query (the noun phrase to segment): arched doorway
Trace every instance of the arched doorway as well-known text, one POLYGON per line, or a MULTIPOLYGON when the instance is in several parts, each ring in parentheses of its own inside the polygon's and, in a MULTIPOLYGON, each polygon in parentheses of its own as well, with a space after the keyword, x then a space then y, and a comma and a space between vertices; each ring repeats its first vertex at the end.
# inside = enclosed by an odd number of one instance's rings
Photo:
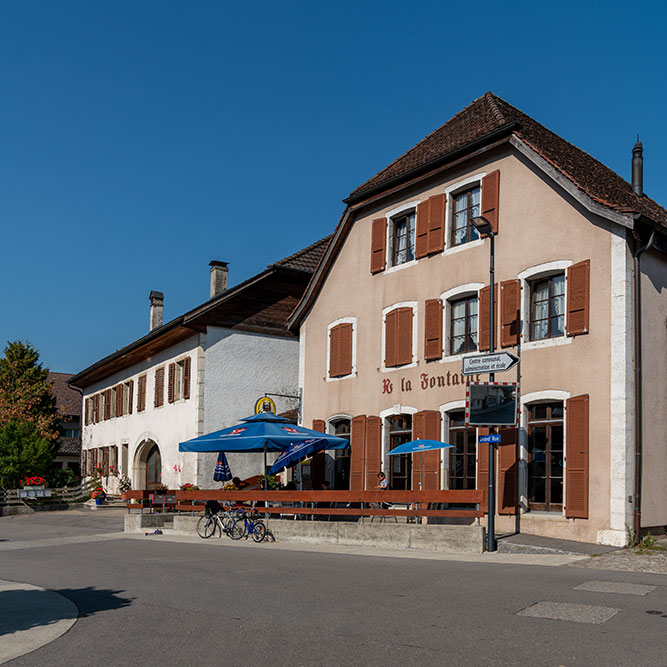
POLYGON ((134 459, 133 472, 133 487, 139 489, 154 489, 162 483, 162 467, 160 450, 156 442, 151 439, 146 439, 137 448, 134 459))

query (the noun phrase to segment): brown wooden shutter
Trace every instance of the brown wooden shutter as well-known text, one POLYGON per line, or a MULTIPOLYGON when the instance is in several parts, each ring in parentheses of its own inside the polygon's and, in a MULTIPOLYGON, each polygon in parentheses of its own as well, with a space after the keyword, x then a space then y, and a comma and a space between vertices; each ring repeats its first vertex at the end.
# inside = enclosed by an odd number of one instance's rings
POLYGON ((427 251, 429 254, 443 251, 444 245, 445 213, 446 207, 446 197, 443 193, 432 197, 429 199, 430 207, 430 212, 428 230, 428 238, 427 251))
POLYGON ((566 496, 565 515, 569 518, 588 518, 589 472, 589 395, 580 395, 567 400, 566 405, 566 496))
MULTIPOLYGON (((481 289, 479 293, 479 310, 478 314, 479 328, 479 351, 490 351, 490 285, 481 289)), ((497 323, 497 285, 494 285, 494 322, 497 323)), ((494 342, 494 347, 498 348, 497 339, 494 342)))
POLYGON ((398 310, 392 310, 386 314, 385 321, 385 366, 390 367, 398 365, 397 344, 397 332, 398 310))
POLYGON ((143 375, 138 378, 138 392, 137 407, 137 411, 140 412, 144 411, 146 406, 146 392, 147 376, 143 375))
MULTIPOLYGON (((431 450, 421 453, 415 453, 412 457, 412 490, 419 490, 420 478, 422 483, 422 490, 440 490, 440 472, 441 450, 431 450)), ((441 417, 438 411, 427 410, 413 414, 413 439, 425 439, 441 441, 440 427, 441 417)))
POLYGON ((571 266, 567 269, 567 315, 566 332, 569 337, 588 333, 589 327, 590 285, 590 259, 571 266))
POLYGON ((102 461, 103 473, 102 471, 103 476, 109 476, 109 446, 102 447, 102 461))
POLYGON ((345 323, 340 325, 339 346, 339 372, 341 376, 352 374, 353 340, 353 327, 352 323, 345 323))
POLYGON ((396 338, 397 344, 397 365, 405 365, 412 363, 412 355, 413 341, 412 337, 413 323, 413 312, 412 308, 399 308, 397 311, 397 334, 396 338))
POLYGON ((500 299, 501 303, 500 308, 501 327, 500 334, 500 346, 505 347, 519 345, 520 326, 521 320, 520 314, 521 294, 521 284, 519 280, 509 280, 500 283, 500 299))
POLYGON ((324 420, 318 419, 314 419, 312 422, 312 430, 319 431, 317 432, 325 433, 326 431, 326 424, 324 420))
POLYGON ((107 389, 104 393, 104 420, 109 420, 111 417, 111 389, 107 389))
MULTIPOLYGON (((486 513, 488 512, 488 494, 489 472, 489 460, 488 453, 489 447, 487 443, 480 444, 478 441, 477 446, 477 490, 482 491, 483 497, 480 503, 480 510, 486 513)), ((490 428, 478 428, 477 431, 478 436, 488 435, 490 432, 490 428)))
POLYGON ((372 225, 371 260, 371 273, 377 273, 383 271, 386 265, 386 253, 385 249, 386 243, 386 234, 387 222, 385 218, 373 220, 372 225))
POLYGON ((174 395, 175 373, 175 363, 171 363, 168 367, 168 402, 173 404, 174 400, 174 395))
POLYGON ((498 464, 497 505, 499 514, 516 514, 518 503, 518 429, 514 428, 500 429, 501 441, 498 447, 498 464))
POLYGON ((97 474, 96 468, 97 466, 97 452, 98 452, 97 448, 94 448, 90 450, 90 455, 89 459, 90 463, 91 474, 97 474))
POLYGON ((183 364, 183 399, 190 399, 191 371, 191 357, 188 356, 184 359, 183 364))
POLYGON ((443 308, 442 301, 437 298, 432 300, 427 300, 425 304, 425 340, 424 355, 426 360, 434 360, 442 358, 442 326, 443 308))
POLYGON ((329 377, 337 377, 341 374, 339 370, 340 360, 340 324, 331 328, 329 332, 329 377))
POLYGON ((364 472, 365 452, 366 430, 366 415, 355 416, 351 421, 350 444, 350 490, 360 491, 364 491, 364 472))
POLYGON ((481 215, 491 223, 494 233, 498 233, 498 219, 499 197, 499 169, 485 176, 482 180, 481 215))
POLYGON ((93 397, 93 422, 96 423, 99 421, 99 394, 95 394, 93 397))
POLYGON ((159 407, 163 405, 164 401, 164 366, 155 371, 155 379, 154 402, 154 407, 159 407))
POLYGON ((118 384, 115 389, 116 397, 116 412, 115 416, 119 417, 123 416, 123 384, 118 384))
POLYGON ((134 381, 131 379, 128 384, 128 414, 132 414, 133 410, 134 388, 134 381))
POLYGON ((415 257, 419 259, 428 255, 428 237, 430 222, 430 200, 426 200, 417 205, 415 244, 415 257))
POLYGON ((81 459, 80 464, 81 472, 81 476, 87 476, 88 471, 87 466, 87 450, 82 448, 81 453, 81 459))
POLYGON ((366 446, 365 469, 366 490, 373 490, 378 484, 377 475, 381 469, 382 422, 380 418, 376 416, 368 416, 366 420, 366 446))

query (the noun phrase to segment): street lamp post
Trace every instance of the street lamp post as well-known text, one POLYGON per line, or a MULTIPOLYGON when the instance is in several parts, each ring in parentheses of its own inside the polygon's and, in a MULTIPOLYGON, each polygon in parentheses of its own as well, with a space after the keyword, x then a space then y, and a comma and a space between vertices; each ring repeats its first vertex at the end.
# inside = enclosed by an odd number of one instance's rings
MULTIPOLYGON (((489 342, 491 355, 495 352, 495 299, 494 290, 495 286, 494 275, 494 238, 495 234, 491 224, 484 216, 472 217, 471 222, 480 235, 490 237, 490 331, 489 342)), ((495 443, 489 442, 488 459, 488 541, 487 548, 489 552, 494 552, 497 548, 495 534, 495 443)), ((489 382, 495 382, 495 373, 489 373, 489 382)))

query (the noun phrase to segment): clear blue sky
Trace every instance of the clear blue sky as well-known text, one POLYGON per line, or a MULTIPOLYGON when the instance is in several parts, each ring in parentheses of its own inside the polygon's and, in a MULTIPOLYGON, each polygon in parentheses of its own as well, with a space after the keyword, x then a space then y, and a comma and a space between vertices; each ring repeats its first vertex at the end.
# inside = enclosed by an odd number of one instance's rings
POLYGON ((0 265, 0 341, 30 340, 52 371, 76 372, 148 332, 148 293, 153 289, 165 292, 165 322, 208 299, 208 264, 213 258, 230 262, 230 281, 236 283, 334 230, 348 193, 487 90, 491 90, 629 179, 632 146, 639 132, 645 146, 645 191, 667 206, 665 111, 667 107, 666 2, 338 2, 107 1, 24 0, 0 5, 0 210, 3 244, 0 265))

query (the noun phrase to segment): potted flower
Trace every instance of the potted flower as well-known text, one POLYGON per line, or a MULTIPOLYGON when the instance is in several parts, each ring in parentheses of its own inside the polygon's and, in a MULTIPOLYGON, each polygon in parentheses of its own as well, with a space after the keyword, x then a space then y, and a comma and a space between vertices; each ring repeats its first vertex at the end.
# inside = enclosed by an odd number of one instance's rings
POLYGON ((118 485, 122 500, 127 500, 127 492, 131 489, 132 485, 131 480, 128 476, 123 474, 119 477, 119 481, 118 485))
POLYGON ((46 484, 46 478, 39 476, 35 476, 27 477, 20 480, 20 484, 24 489, 29 488, 45 488, 46 484))
POLYGON ((97 464, 94 469, 95 471, 98 476, 102 476, 104 469, 102 464, 97 464))
POLYGON ((180 489, 183 490, 199 490, 198 486, 192 483, 186 483, 181 485, 180 484, 180 489))
POLYGON ((95 505, 101 505, 105 501, 106 497, 106 492, 102 486, 96 486, 91 493, 91 498, 95 500, 95 505))

